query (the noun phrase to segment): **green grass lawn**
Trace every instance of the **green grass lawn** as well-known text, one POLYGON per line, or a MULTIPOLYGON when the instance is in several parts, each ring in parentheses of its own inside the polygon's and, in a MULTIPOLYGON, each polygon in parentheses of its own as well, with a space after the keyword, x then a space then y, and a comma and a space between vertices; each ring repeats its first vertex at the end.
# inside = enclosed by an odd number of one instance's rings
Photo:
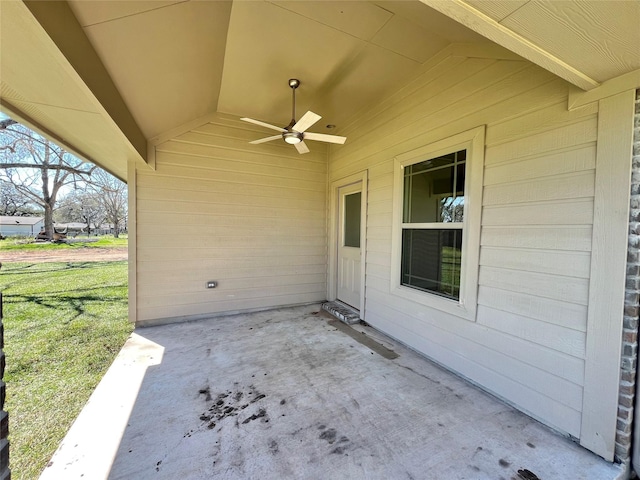
POLYGON ((5 352, 8 361, 4 379, 7 384, 7 397, 5 409, 9 411, 12 479, 20 480, 37 478, 133 328, 127 319, 127 261, 114 262, 54 263, 5 263, 0 271, 0 286, 4 299, 5 352))
POLYGON ((69 249, 87 247, 111 248, 118 247, 127 247, 128 241, 127 235, 120 235, 119 239, 109 235, 96 237, 84 237, 80 236, 68 239, 68 243, 37 242, 31 238, 8 238, 0 241, 0 251, 28 251, 33 250, 37 251, 46 250, 69 249))

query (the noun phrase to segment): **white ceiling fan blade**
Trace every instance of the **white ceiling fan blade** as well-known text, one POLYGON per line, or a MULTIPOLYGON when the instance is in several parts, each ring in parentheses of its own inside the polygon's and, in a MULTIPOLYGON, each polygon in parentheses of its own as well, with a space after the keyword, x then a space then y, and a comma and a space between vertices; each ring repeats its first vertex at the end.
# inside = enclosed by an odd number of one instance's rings
POLYGON ((295 131, 300 132, 304 132, 322 118, 322 117, 310 111, 306 112, 292 128, 295 131))
POLYGON ((279 127, 263 122, 249 118, 244 117, 246 118, 241 118, 241 120, 257 125, 274 130, 281 132, 287 131, 283 128, 279 127))
POLYGON ((297 149, 298 153, 302 154, 307 153, 310 151, 306 144, 302 141, 301 142, 294 144, 295 148, 297 149))
POLYGON ((346 137, 340 136, 323 134, 317 133, 308 132, 304 134, 304 139, 311 140, 320 141, 338 144, 344 144, 346 140, 346 137))
POLYGON ((282 139, 282 135, 277 135, 269 137, 268 137, 256 140, 249 142, 251 144, 259 144, 275 140, 280 139, 282 139))

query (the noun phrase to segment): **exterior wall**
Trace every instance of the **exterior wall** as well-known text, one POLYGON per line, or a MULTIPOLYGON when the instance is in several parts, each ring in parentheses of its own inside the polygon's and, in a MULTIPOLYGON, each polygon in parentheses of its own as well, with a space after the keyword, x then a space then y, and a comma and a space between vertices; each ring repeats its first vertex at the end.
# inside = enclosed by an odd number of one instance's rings
POLYGON ((350 139, 345 145, 330 152, 330 182, 367 169, 369 173, 367 250, 366 255, 366 321, 501 397, 549 425, 579 439, 581 432, 591 245, 592 235, 598 104, 593 104, 571 111, 567 110, 568 85, 549 73, 524 61, 448 56, 425 66, 425 75, 382 102, 343 133, 350 139), (477 317, 471 321, 411 302, 390 293, 393 175, 394 158, 398 155, 482 125, 486 125, 484 182, 477 317))
POLYGON ((293 147, 277 142, 261 145, 249 145, 248 141, 271 135, 265 131, 224 115, 217 115, 212 121, 156 146, 156 170, 140 169, 136 172, 136 263, 136 319, 140 324, 287 305, 325 300, 327 247, 326 216, 327 152, 322 144, 310 142, 311 153, 299 155, 293 147), (218 281, 217 289, 206 289, 206 281, 218 281))

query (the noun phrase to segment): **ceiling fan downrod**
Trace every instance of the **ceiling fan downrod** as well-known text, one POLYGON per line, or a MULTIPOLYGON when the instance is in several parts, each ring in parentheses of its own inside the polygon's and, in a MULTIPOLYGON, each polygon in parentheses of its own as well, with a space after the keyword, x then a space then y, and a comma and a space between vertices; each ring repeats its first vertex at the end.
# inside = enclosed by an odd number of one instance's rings
POLYGON ((303 138, 302 133, 294 131, 293 130, 294 125, 296 125, 296 108, 295 91, 299 86, 301 82, 297 79, 289 79, 289 85, 292 89, 292 118, 290 124, 284 128, 288 131, 283 132, 282 136, 285 142, 291 144, 296 144, 302 142, 303 138))
POLYGON ((294 124, 295 126, 296 120, 296 100, 295 93, 296 89, 300 86, 300 81, 297 79, 289 79, 289 85, 292 89, 292 118, 289 127, 293 127, 294 124))

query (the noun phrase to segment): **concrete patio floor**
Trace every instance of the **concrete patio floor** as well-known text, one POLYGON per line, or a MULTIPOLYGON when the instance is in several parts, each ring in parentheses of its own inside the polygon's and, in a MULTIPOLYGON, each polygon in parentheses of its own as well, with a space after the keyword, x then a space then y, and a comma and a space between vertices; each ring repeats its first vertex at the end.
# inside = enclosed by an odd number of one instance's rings
POLYGON ((372 338, 400 356, 390 360, 335 327, 317 305, 283 309, 138 329, 130 338, 42 474, 41 479, 267 479, 443 479, 540 480, 565 479, 605 480, 623 478, 622 468, 605 461, 369 327, 358 325, 355 337, 372 338))

